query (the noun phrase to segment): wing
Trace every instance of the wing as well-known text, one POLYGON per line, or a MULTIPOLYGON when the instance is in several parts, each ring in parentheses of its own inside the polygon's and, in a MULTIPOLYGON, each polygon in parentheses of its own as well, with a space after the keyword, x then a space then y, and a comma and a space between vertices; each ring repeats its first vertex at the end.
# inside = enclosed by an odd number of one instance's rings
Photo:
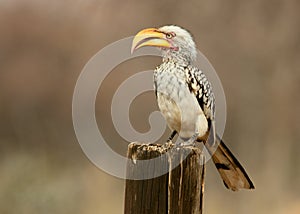
POLYGON ((207 119, 210 132, 209 133, 208 140, 207 142, 212 146, 215 142, 216 137, 215 130, 215 98, 213 93, 211 84, 210 83, 205 75, 201 70, 196 67, 192 66, 188 66, 187 68, 186 66, 187 84, 188 86, 190 91, 195 95, 199 104, 207 119))
POLYGON ((210 83, 204 73, 199 69, 193 66, 189 66, 186 68, 187 76, 187 84, 191 92, 195 94, 196 97, 198 102, 202 109, 207 119, 214 120, 215 112, 215 99, 214 95, 212 91, 212 87, 210 83))

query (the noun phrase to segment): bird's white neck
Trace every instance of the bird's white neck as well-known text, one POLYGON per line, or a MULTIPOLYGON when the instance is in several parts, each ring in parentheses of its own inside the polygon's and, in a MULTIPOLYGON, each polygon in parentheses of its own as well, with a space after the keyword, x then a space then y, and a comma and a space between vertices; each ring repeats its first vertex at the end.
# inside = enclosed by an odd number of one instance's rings
POLYGON ((167 49, 163 49, 162 52, 163 62, 173 62, 186 66, 192 64, 193 59, 187 54, 182 53, 175 50, 167 49))

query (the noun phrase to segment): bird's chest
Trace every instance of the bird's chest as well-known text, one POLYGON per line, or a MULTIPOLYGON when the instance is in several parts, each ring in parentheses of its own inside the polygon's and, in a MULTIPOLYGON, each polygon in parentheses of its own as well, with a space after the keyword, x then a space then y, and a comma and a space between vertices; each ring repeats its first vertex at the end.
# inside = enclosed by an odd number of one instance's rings
POLYGON ((158 105, 170 128, 179 132, 181 137, 186 138, 190 137, 197 131, 201 125, 199 122, 199 118, 204 116, 201 108, 198 103, 196 98, 193 93, 191 93, 185 81, 184 75, 180 75, 168 72, 156 72, 154 78, 155 88, 157 96, 158 105))

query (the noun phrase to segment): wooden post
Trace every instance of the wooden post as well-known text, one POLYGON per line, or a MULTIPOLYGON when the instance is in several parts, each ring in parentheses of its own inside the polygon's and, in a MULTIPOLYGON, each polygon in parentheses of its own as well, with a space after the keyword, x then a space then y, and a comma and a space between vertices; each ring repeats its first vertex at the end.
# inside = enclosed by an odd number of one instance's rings
POLYGON ((159 158, 159 162, 161 166, 165 166, 171 169, 174 168, 174 169, 158 177, 142 180, 126 180, 125 195, 125 214, 190 214, 201 214, 203 209, 204 182, 205 166, 204 155, 202 155, 200 148, 190 147, 183 147, 179 149, 173 149, 173 144, 164 145, 156 144, 151 144, 131 143, 128 148, 128 157, 130 160, 127 165, 127 173, 130 177, 134 177, 143 170, 147 169, 147 175, 156 175, 165 167, 159 167, 156 165, 149 167, 149 165, 141 164, 137 164, 135 160, 147 160, 155 158, 159 158), (166 153, 168 151, 167 157, 161 155, 166 153), (175 163, 181 163, 175 167, 175 163))

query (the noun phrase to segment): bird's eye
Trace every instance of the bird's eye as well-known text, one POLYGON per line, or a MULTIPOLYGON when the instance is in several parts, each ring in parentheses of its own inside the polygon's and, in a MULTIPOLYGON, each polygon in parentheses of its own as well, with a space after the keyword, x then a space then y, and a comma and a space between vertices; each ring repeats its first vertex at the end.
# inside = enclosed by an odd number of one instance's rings
POLYGON ((175 35, 175 33, 171 32, 173 33, 166 33, 166 38, 169 39, 173 38, 175 35))

